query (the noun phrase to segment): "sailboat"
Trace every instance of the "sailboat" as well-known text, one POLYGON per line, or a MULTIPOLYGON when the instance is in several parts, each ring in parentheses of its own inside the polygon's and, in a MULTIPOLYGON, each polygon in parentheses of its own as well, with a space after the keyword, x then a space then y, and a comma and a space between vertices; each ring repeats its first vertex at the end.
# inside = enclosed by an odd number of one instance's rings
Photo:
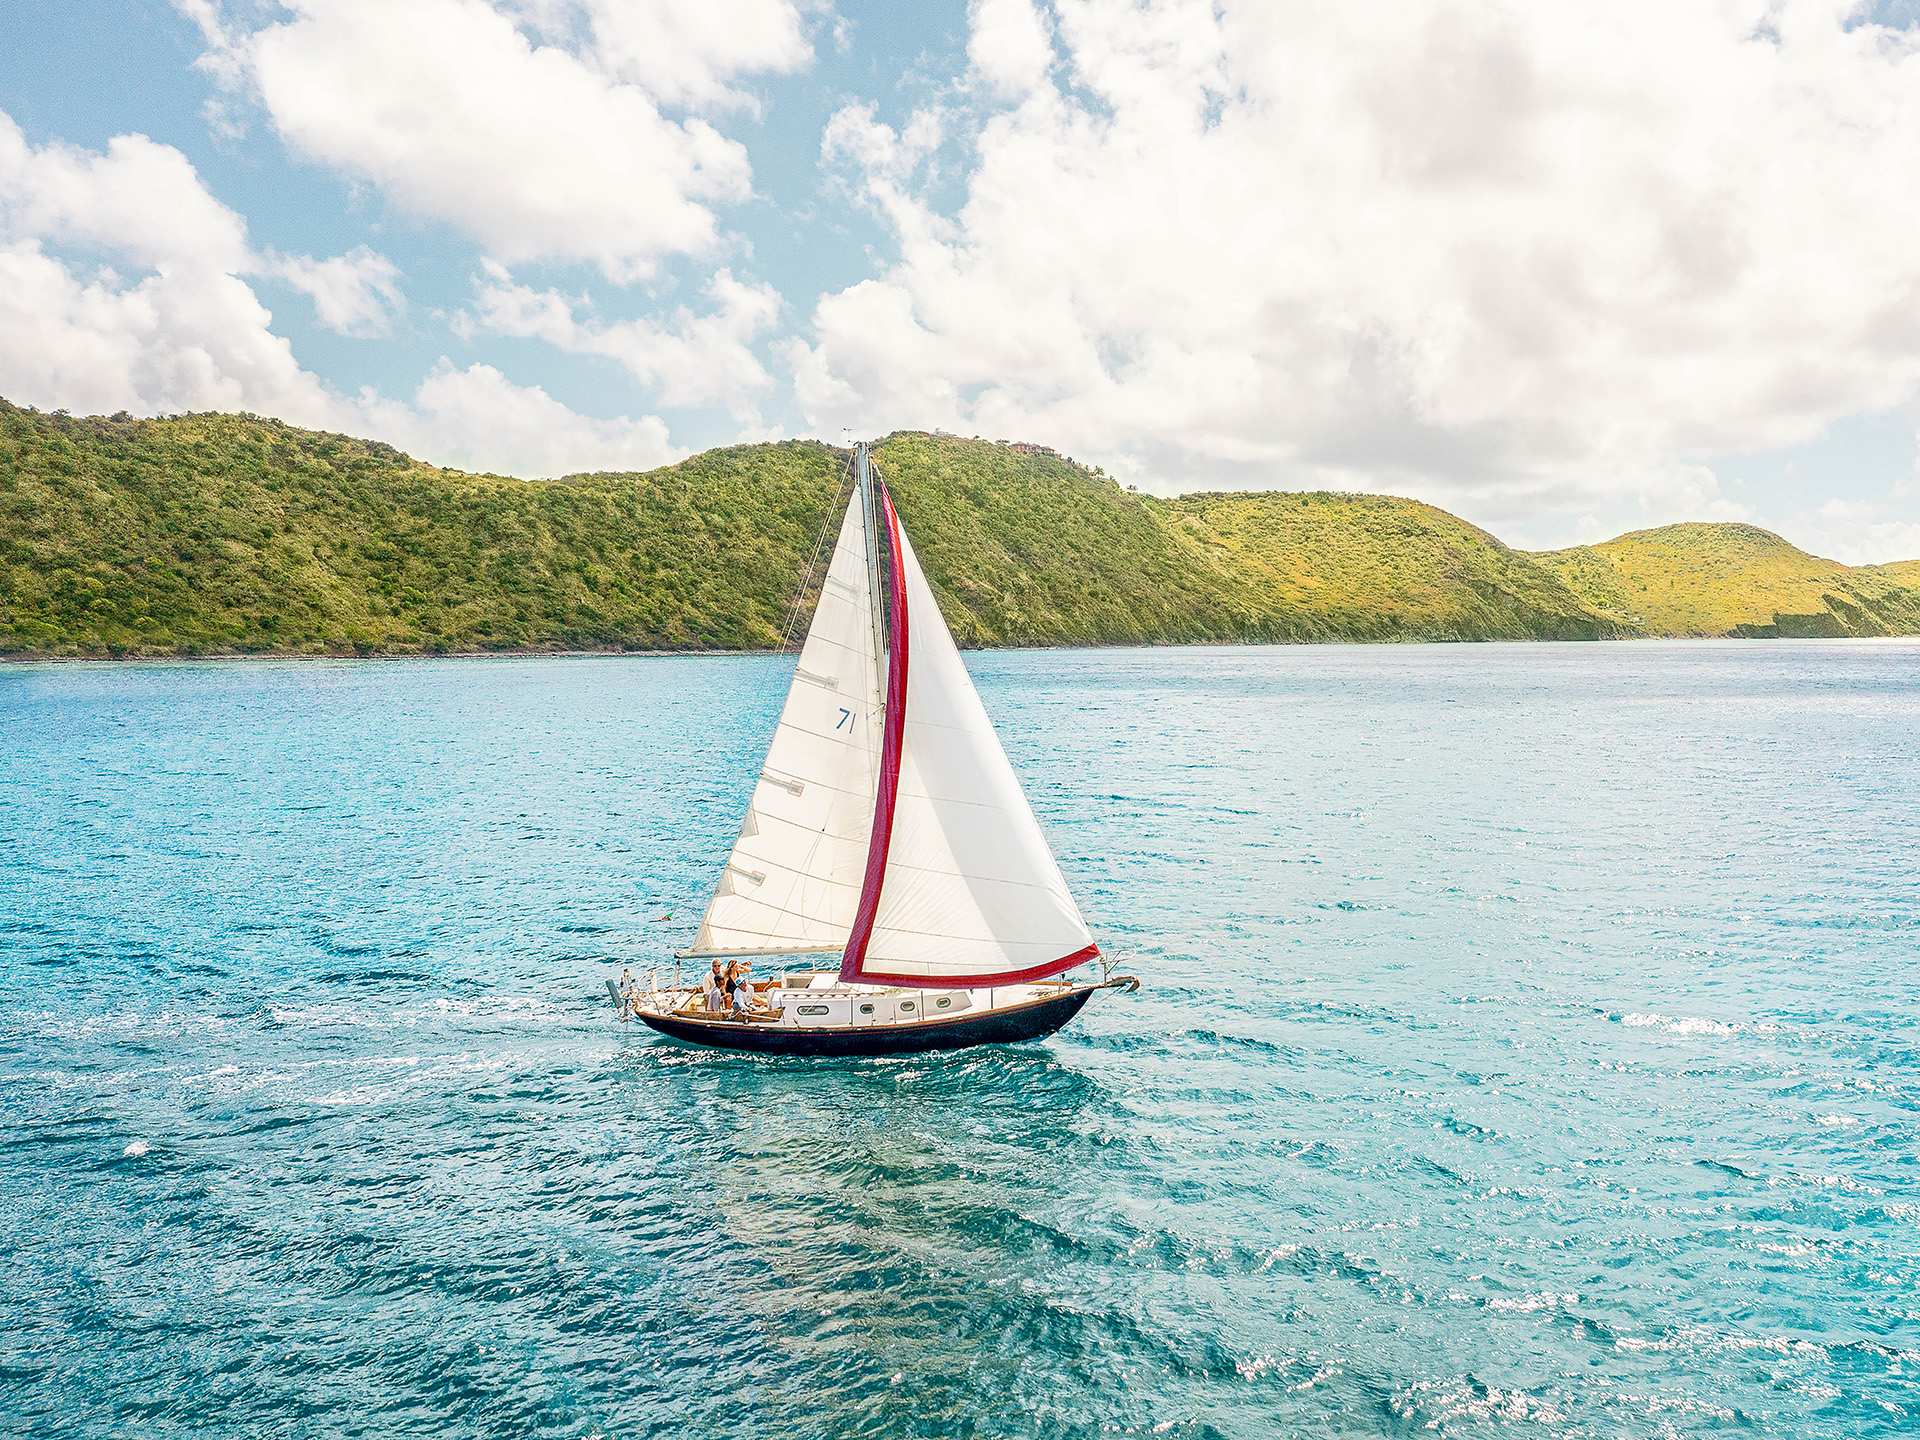
POLYGON ((711 1009, 705 986, 653 972, 606 982, 619 1012, 679 1041, 731 1049, 798 1055, 871 1055, 1022 1041, 1049 1035, 1074 1018, 1099 990, 1138 989, 1137 978, 1114 974, 1094 940, 985 712, 866 443, 853 449, 851 493, 783 708, 739 832, 691 944, 675 955, 707 972, 711 962, 779 965, 768 978, 751 980, 743 1001, 711 1009))

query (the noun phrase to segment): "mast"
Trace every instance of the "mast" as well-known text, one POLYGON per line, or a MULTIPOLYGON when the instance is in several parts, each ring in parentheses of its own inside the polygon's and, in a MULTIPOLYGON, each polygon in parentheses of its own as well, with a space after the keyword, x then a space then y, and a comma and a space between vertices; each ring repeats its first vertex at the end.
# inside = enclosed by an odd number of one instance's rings
POLYGON ((882 592, 878 545, 877 512, 874 489, 874 476, 868 444, 862 440, 855 445, 856 476, 863 516, 870 606, 874 642, 873 653, 877 666, 886 653, 884 612, 885 600, 882 592))

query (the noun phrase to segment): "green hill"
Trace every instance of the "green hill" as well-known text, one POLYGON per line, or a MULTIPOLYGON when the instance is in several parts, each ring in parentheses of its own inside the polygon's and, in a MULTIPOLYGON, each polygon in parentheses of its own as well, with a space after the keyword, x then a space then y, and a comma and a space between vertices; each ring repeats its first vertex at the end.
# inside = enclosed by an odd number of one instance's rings
POLYGON ((1620 627, 1595 614, 1556 576, 1457 516, 1417 501, 1374 495, 1266 492, 1193 495, 1158 505, 1181 534, 1203 547, 1216 571, 1247 592, 1272 633, 1281 638, 1305 640, 1497 639, 1501 638, 1592 639, 1620 633, 1620 627))
POLYGON ((899 433, 878 442, 874 451, 957 640, 966 645, 1180 642, 1278 637, 1239 584, 1199 560, 1191 543, 1167 525, 1161 505, 1047 451, 917 433, 899 433))
POLYGON ((1920 590, 1920 559, 1888 563, 1864 568, 1875 572, 1896 584, 1920 590))
MULTIPOLYGON (((596 648, 768 648, 782 642, 801 575, 840 488, 846 452, 808 440, 724 448, 654 472, 529 481, 431 468, 383 445, 246 416, 70 418, 0 404, 0 654, 49 656, 424 652, 596 648)), ((1295 640, 1590 638, 1639 633, 1880 633, 1920 629, 1920 594, 1895 565, 1848 570, 1741 527, 1680 527, 1534 558, 1436 508, 1393 497, 1273 493, 1147 498, 1041 448, 903 432, 875 448, 925 566, 961 642, 974 645, 1295 640), (1748 563, 1702 535, 1747 532, 1819 572, 1789 583, 1779 561, 1748 563), (1683 533, 1663 550, 1645 537, 1683 533), (1679 604, 1682 579, 1700 596, 1679 604)))
POLYGON ((0 409, 0 651, 52 654, 191 654, 264 651, 359 652, 597 646, 736 647, 778 644, 797 570, 796 557, 808 553, 841 462, 826 446, 801 442, 715 451, 642 479, 594 476, 544 484, 433 469, 384 446, 243 416, 196 416, 154 421, 68 419, 0 409))
POLYGON ((1634 532, 1603 543, 1536 555, 1591 609, 1639 633, 1686 636, 1801 637, 1920 634, 1920 565, 1908 561, 1894 566, 1851 567, 1807 554, 1770 532, 1749 525, 1692 523, 1634 532))

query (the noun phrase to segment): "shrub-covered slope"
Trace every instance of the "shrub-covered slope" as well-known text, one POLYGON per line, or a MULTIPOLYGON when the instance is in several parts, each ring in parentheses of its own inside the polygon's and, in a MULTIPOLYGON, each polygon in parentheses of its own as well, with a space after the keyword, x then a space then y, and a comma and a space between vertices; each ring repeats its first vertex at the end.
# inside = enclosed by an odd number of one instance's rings
POLYGON ((158 421, 72 420, 0 408, 0 652, 62 654, 397 651, 623 646, 740 647, 778 644, 798 571, 839 478, 841 456, 805 441, 715 451, 643 477, 594 476, 547 483, 435 470, 381 445, 240 416, 197 416, 158 421))
MULTIPOLYGON (((248 653, 384 653, 563 648, 767 648, 782 641, 800 579, 841 488, 846 452, 806 441, 723 448, 657 471, 532 482, 428 467, 386 446, 246 416, 73 419, 0 404, 0 654, 89 656, 248 653)), ((1631 633, 1879 633, 1920 631, 1920 596, 1897 565, 1848 570, 1745 527, 1676 527, 1534 558, 1433 507, 1392 497, 1266 493, 1149 499, 1040 448, 903 432, 875 449, 923 563, 963 644, 1020 644, 1362 639, 1584 638, 1631 633)))
POLYGON ((1686 636, 1876 636, 1920 633, 1919 567, 1910 561, 1894 566, 1852 567, 1804 553, 1773 533, 1745 524, 1691 523, 1629 533, 1604 543, 1539 554, 1535 558, 1558 575, 1590 607, 1638 633, 1686 636))
POLYGON ((1915 559, 1865 567, 1898 585, 1913 589, 1920 590, 1920 559, 1915 559))
POLYGON ((1498 639, 1503 638, 1590 639, 1623 633, 1619 626, 1591 610, 1554 574, 1454 515, 1419 502, 1387 496, 1274 492, 1195 495, 1162 504, 1170 523, 1206 550, 1214 567, 1246 589, 1276 636, 1302 640, 1498 639))
POLYGON ((962 645, 1226 641, 1273 636, 1242 581, 1205 564, 1189 540, 1167 524, 1160 505, 1047 451, 944 436, 901 432, 878 443, 874 453, 950 624, 962 645))

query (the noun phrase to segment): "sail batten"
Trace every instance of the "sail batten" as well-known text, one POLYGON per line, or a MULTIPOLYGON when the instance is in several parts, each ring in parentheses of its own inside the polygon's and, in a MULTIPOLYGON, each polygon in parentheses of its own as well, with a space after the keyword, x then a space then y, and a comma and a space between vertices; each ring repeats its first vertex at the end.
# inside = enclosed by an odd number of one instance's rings
POLYGON ((731 957, 740 958, 769 956, 839 954, 842 948, 839 944, 807 947, 779 946, 768 948, 744 949, 685 949, 674 952, 676 959, 702 959, 731 957))

